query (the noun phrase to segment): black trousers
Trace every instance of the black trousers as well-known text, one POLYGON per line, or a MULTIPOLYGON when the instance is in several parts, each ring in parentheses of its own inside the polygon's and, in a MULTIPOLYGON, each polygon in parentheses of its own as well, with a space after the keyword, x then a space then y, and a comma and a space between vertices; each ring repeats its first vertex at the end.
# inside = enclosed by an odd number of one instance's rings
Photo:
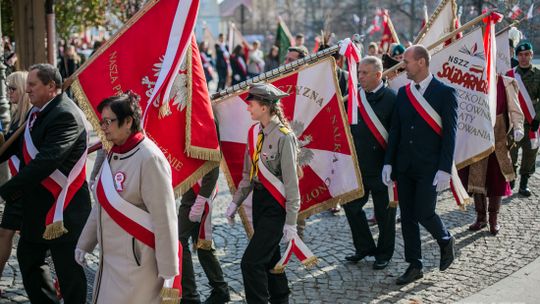
MULTIPOLYGON (((199 302, 200 298, 197 290, 191 252, 189 245, 189 239, 192 238, 193 244, 197 244, 200 223, 195 223, 190 221, 188 216, 192 206, 193 202, 191 204, 181 203, 179 210, 178 218, 179 228, 179 239, 183 247, 182 274, 182 281, 183 293, 182 300, 185 302, 199 302)), ((200 263, 213 291, 222 294, 229 294, 228 284, 225 282, 222 270, 218 259, 215 254, 215 250, 213 248, 210 250, 197 249, 197 253, 200 263)))
POLYGON ((398 173, 397 178, 399 203, 401 211, 401 220, 405 251, 405 258, 407 262, 418 268, 423 268, 422 260, 421 243, 419 223, 441 244, 447 242, 451 237, 449 232, 438 215, 435 211, 437 196, 436 187, 432 185, 435 173, 431 175, 418 175, 406 173, 398 173))
POLYGON ((225 67, 219 67, 215 70, 217 70, 218 76, 218 80, 217 91, 219 91, 225 88, 227 77, 227 68, 225 67))
POLYGON ((265 188, 259 189, 255 188, 253 194, 253 219, 254 233, 242 257, 241 266, 244 284, 247 303, 288 303, 288 299, 289 291, 287 278, 285 273, 273 274, 269 272, 280 259, 280 248, 279 244, 283 234, 283 229, 285 222, 286 211, 271 195, 265 188))
POLYGON ((17 251, 17 256, 22 276, 24 287, 28 295, 30 301, 34 304, 40 304, 59 303, 55 295, 50 292, 52 284, 50 275, 48 269, 45 265, 45 258, 48 250, 50 250, 51 255, 63 298, 65 304, 80 304, 86 302, 87 290, 87 281, 82 267, 76 263, 74 258, 75 242, 69 242, 52 244, 38 243, 25 241, 23 237, 19 240, 17 251))
POLYGON ((356 254, 367 255, 373 255, 377 260, 381 260, 389 261, 393 256, 395 244, 395 228, 396 208, 390 208, 387 188, 382 182, 379 176, 363 177, 364 192, 364 196, 347 204, 343 205, 351 231, 356 254), (377 221, 379 232, 378 240, 376 245, 374 240, 363 208, 368 201, 370 193, 373 200, 375 217, 377 221))

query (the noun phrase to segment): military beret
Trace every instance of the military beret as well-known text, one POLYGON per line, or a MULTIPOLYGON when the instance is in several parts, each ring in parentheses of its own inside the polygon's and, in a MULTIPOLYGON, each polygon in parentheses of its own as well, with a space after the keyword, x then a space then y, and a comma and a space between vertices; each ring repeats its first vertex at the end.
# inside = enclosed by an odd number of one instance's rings
POLYGON ((253 100, 259 100, 264 102, 273 103, 277 103, 280 99, 289 95, 271 84, 267 83, 255 83, 249 88, 248 95, 246 98, 246 101, 253 100))
POLYGON ((398 55, 400 55, 404 53, 405 51, 405 49, 403 45, 399 44, 393 48, 391 56, 394 57, 398 55))
POLYGON ((532 51, 533 49, 532 44, 529 42, 523 42, 519 43, 515 50, 515 54, 517 55, 522 51, 528 51, 528 50, 532 51))

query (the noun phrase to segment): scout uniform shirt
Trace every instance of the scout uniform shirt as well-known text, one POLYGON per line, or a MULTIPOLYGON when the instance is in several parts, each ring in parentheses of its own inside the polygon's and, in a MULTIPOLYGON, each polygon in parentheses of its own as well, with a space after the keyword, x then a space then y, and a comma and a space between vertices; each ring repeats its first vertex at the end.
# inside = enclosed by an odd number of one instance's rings
MULTIPOLYGON (((263 144, 259 157, 270 172, 283 182, 285 188, 286 224, 295 225, 300 205, 300 200, 299 187, 297 175, 297 158, 298 144, 295 134, 284 126, 280 121, 277 116, 273 116, 268 125, 262 129, 264 135, 263 144)), ((249 147, 246 147, 243 170, 243 179, 239 184, 238 189, 233 198, 233 200, 239 207, 253 189, 253 182, 259 182, 258 176, 254 176, 252 181, 250 181, 250 173, 252 164, 252 160, 249 154, 249 147)))

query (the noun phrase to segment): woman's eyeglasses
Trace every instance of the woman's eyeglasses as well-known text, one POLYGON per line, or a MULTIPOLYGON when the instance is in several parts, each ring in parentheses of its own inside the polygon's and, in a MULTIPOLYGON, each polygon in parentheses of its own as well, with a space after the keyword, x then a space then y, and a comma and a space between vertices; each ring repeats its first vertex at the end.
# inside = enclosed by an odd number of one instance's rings
POLYGON ((101 127, 109 127, 113 122, 119 120, 116 118, 112 119, 102 119, 99 123, 101 127))

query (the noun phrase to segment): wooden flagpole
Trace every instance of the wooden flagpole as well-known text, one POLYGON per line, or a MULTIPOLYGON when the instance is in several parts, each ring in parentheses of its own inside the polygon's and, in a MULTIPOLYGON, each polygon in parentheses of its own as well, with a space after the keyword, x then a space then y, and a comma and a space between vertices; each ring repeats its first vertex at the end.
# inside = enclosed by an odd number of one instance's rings
MULTIPOLYGON (((459 33, 467 30, 483 20, 483 19, 493 12, 491 11, 487 11, 455 30, 442 37, 437 41, 427 47, 428 50, 431 50, 440 44, 453 37, 459 33)), ((389 74, 396 71, 404 66, 404 62, 400 62, 391 68, 384 71, 382 76, 383 78, 389 74)))

